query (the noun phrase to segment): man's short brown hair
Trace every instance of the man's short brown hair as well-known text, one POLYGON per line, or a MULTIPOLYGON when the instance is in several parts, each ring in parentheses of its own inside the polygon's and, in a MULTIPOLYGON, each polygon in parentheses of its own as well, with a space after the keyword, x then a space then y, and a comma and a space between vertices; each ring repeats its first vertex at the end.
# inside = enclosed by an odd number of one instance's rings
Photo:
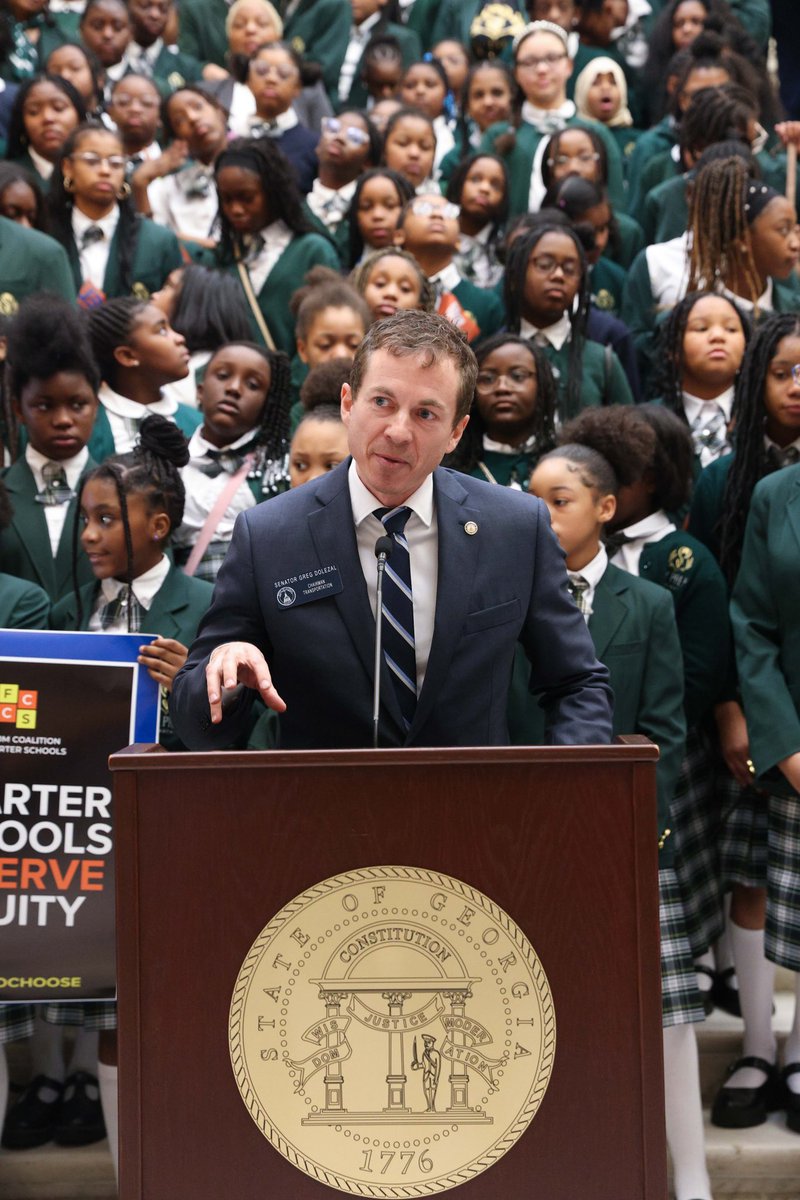
POLYGON ((459 378, 454 425, 469 413, 474 397, 478 368, 475 356, 463 334, 450 322, 439 315, 411 310, 403 310, 371 326, 356 352, 350 378, 353 399, 356 399, 371 356, 378 349, 399 357, 421 356, 423 367, 431 367, 448 358, 457 366, 459 378))

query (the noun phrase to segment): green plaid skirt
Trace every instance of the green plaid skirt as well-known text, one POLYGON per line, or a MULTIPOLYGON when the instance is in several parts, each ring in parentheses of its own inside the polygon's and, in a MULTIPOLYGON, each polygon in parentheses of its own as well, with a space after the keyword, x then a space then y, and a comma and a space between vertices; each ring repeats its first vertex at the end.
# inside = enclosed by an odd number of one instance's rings
POLYGON ((16 1041, 30 1036, 33 1031, 35 1010, 32 1005, 22 1003, 16 1004, 0 1004, 0 1043, 16 1041))
POLYGON ((715 789, 714 766, 711 749, 704 738, 695 728, 688 734, 685 754, 671 807, 675 869, 683 898, 687 934, 694 957, 699 957, 721 936, 724 928, 723 891, 718 854, 719 810, 715 789))
POLYGON ((659 869, 659 908, 661 949, 662 1023, 663 1027, 703 1021, 705 1016, 701 996, 697 985, 692 952, 687 933, 682 893, 674 868, 659 869))

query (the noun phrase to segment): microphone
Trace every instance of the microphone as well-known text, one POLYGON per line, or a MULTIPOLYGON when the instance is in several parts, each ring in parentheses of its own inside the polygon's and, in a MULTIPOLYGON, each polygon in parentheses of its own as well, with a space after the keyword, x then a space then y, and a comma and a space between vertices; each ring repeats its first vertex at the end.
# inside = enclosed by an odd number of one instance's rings
POLYGON ((377 539, 374 549, 377 561, 376 622, 374 671, 373 710, 373 749, 378 749, 378 736, 380 705, 380 688, 382 649, 382 601, 383 579, 386 562, 393 549, 392 537, 384 534, 377 539))

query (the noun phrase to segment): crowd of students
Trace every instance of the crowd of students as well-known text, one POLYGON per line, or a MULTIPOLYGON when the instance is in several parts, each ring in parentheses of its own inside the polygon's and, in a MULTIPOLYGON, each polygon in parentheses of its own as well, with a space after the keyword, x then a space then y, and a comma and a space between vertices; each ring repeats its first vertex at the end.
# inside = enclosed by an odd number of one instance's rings
MULTIPOLYGON (((676 1200, 709 1200, 695 1028, 716 1003, 743 1017, 743 1051, 713 1103, 712 1121, 727 1128, 755 1125, 784 1108, 788 1128, 800 1134, 800 999, 780 1064, 772 1027, 774 964, 800 971, 800 408, 800 235, 795 207, 800 116, 791 15, 782 0, 379 0, 85 0, 9 0, 0 22, 0 320, 5 359, 0 422, 0 626, 156 632, 140 659, 167 697, 210 596, 239 513, 337 466, 348 454, 337 402, 354 353, 372 322, 409 308, 446 315, 473 345, 480 365, 471 421, 446 466, 542 497, 566 557, 570 587, 616 690, 615 732, 643 732, 657 742, 666 1115, 676 1200), (781 86, 766 65, 770 34, 775 33, 781 86)), ((3 1147, 116 1139, 114 1005, 0 1006, 0 1113, 9 1089, 2 1042, 31 1036, 32 1078, 6 1114, 3 1147), (64 1024, 78 1029, 65 1057, 64 1024)), ((542 740, 544 723, 521 662, 509 701, 510 737, 524 745, 542 740)), ((249 747, 275 745, 275 719, 263 711, 249 734, 249 747)), ((163 704, 162 741, 179 747, 163 704)))

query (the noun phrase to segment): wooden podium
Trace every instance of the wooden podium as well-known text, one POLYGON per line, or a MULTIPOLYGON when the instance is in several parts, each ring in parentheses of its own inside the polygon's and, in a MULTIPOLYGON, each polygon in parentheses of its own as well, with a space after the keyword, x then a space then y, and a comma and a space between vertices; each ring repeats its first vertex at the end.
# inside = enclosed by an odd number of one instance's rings
POLYGON ((111 758, 116 811, 121 1200, 320 1200, 344 1193, 303 1173, 273 1148, 250 1117, 234 1078, 227 1038, 233 985, 251 946, 275 913, 319 881, 361 868, 394 864, 447 874, 480 890, 508 914, 533 945, 549 980, 557 1022, 557 1044, 550 1082, 537 1114, 514 1146, 492 1166, 456 1189, 468 1200, 666 1200, 667 1178, 663 1101, 655 796, 656 748, 643 738, 627 738, 612 746, 446 750, 167 754, 154 747, 131 747, 111 758))

